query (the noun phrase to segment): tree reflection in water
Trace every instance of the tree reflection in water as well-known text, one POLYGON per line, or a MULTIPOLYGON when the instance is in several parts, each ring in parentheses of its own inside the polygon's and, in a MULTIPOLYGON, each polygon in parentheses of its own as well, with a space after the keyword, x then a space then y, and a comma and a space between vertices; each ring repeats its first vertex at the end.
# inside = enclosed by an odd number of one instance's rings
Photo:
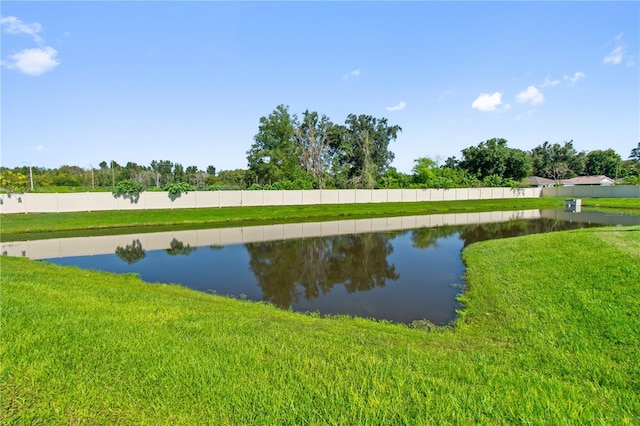
POLYGON ((280 307, 287 308, 302 297, 309 301, 329 292, 335 285, 342 284, 348 293, 371 290, 376 287, 384 287, 388 280, 394 281, 399 278, 394 265, 389 265, 387 258, 393 251, 390 241, 394 233, 371 233, 304 239, 245 244, 250 257, 249 266, 263 292, 263 299, 280 307))
POLYGON ((188 255, 197 250, 197 247, 192 247, 188 244, 186 244, 176 239, 174 237, 170 243, 170 249, 165 249, 166 253, 173 256, 180 255, 188 256, 188 255))
POLYGON ((116 255, 122 260, 128 264, 132 264, 137 262, 145 258, 147 253, 143 250, 142 245, 139 239, 137 239, 132 241, 132 243, 125 246, 118 246, 115 251, 116 255))

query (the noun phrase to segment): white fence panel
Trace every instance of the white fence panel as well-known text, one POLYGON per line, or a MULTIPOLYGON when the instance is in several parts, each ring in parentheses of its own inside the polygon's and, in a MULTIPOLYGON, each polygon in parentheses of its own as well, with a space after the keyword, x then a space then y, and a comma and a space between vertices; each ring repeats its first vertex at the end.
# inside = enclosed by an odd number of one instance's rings
POLYGON ((355 191, 357 190, 346 190, 340 189, 339 191, 338 189, 339 197, 339 203, 342 204, 355 204, 356 198, 355 191))
POLYGON ((402 202, 416 202, 417 198, 417 190, 415 189, 402 189, 402 202))
POLYGON ((390 190, 372 190, 371 193, 371 202, 374 203, 383 203, 388 202, 389 194, 390 190))
POLYGON ((196 191, 196 208, 203 208, 220 207, 220 191, 196 191))
POLYGON ((58 211, 61 212, 86 211, 90 209, 91 204, 87 196, 87 193, 69 193, 61 200, 59 199, 58 207, 58 211))
POLYGON ((263 206, 263 195, 264 191, 242 191, 242 206, 263 206))
POLYGON ((457 189, 445 189, 443 192, 443 200, 446 201, 453 201, 458 199, 457 196, 458 196, 457 189))
POLYGON ((243 205, 243 191, 220 191, 220 207, 238 207, 243 205))
POLYGON ((283 200, 284 205, 296 205, 303 204, 303 195, 302 191, 296 191, 298 190, 294 191, 284 191, 283 198, 284 202, 283 200))
POLYGON ((417 189, 416 192, 416 201, 418 202, 422 202, 431 201, 431 197, 432 191, 431 189, 417 189))
POLYGON ((322 204, 322 191, 318 190, 307 190, 305 191, 300 191, 302 198, 302 204, 309 205, 322 204))
POLYGON ((140 194, 141 200, 141 204, 147 209, 167 209, 171 208, 171 201, 168 196, 168 192, 144 192, 140 194))
POLYGON ((356 191, 356 203, 371 203, 372 201, 372 191, 374 190, 368 190, 360 189, 356 191))
POLYGON ((175 209, 193 208, 197 205, 196 200, 196 193, 194 190, 193 192, 183 193, 177 197, 168 197, 171 201, 170 208, 175 209))
POLYGON ((268 190, 263 192, 263 206, 282 206, 284 203, 284 191, 270 191, 268 190))
POLYGON ((20 194, 20 199, 21 197, 23 203, 25 203, 27 212, 59 212, 59 194, 20 194))
POLYGON ((23 196, 22 194, 0 194, 0 207, 2 213, 25 213, 29 210, 26 209, 26 203, 24 203, 23 196))
POLYGON ((400 202, 402 201, 402 197, 403 191, 402 189, 389 189, 391 190, 386 190, 387 194, 387 202, 400 202))
POLYGON ((485 188, 467 188, 466 195, 466 199, 471 200, 477 200, 482 199, 482 190, 485 188))

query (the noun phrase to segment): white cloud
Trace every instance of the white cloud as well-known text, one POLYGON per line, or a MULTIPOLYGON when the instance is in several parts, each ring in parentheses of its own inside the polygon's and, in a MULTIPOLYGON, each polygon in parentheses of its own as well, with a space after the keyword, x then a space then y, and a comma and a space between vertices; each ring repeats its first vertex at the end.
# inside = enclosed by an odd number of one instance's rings
POLYGON ((572 85, 576 84, 578 81, 586 77, 586 74, 583 72, 575 72, 573 76, 564 75, 564 79, 565 81, 569 81, 572 85))
MULTIPOLYGON (((485 93, 481 93, 478 98, 475 99, 472 104, 472 108, 485 112, 495 111, 498 106, 502 104, 502 95, 500 92, 496 92, 492 94, 485 93)), ((507 104, 507 109, 509 107, 507 104)))
POLYGON ((620 64, 623 60, 625 53, 625 47, 622 42, 622 33, 617 35, 614 39, 613 43, 614 47, 612 51, 604 57, 603 62, 605 64, 609 64, 616 65, 620 64))
POLYGON ((28 24, 23 22, 18 18, 14 16, 2 16, 0 19, 0 23, 2 26, 4 33, 11 34, 25 34, 31 36, 36 43, 39 43, 43 41, 39 34, 43 31, 42 26, 38 23, 32 23, 28 24))
POLYGON ((555 86, 561 83, 561 81, 556 79, 554 80, 550 80, 549 78, 545 78, 545 81, 541 84, 538 86, 541 88, 543 88, 551 86, 555 86))
POLYGON ((26 23, 14 16, 0 16, 0 23, 4 33, 18 35, 22 34, 30 36, 40 47, 28 49, 24 49, 18 52, 8 56, 8 60, 1 60, 0 64, 9 69, 13 69, 28 75, 37 76, 53 69, 61 63, 57 58, 58 52, 53 48, 49 46, 42 46, 44 41, 40 34, 44 31, 40 23, 26 23))
POLYGON ((356 70, 353 70, 343 76, 342 79, 345 80, 350 77, 359 77, 360 75, 360 70, 358 69, 354 69, 356 70))
POLYGON ((25 49, 15 54, 9 56, 10 61, 2 61, 2 65, 10 69, 16 69, 21 72, 30 75, 37 76, 51 70, 61 63, 56 57, 58 52, 51 47, 46 46, 46 47, 39 48, 25 49))
POLYGON ((529 86, 527 89, 519 93, 516 97, 517 102, 522 103, 528 103, 532 105, 536 105, 544 102, 544 97, 542 93, 534 86, 529 86))
POLYGON ((34 150, 37 151, 42 151, 46 148, 42 145, 39 145, 35 147, 34 150))
POLYGON ((406 103, 403 101, 402 101, 396 105, 389 107, 386 108, 387 111, 398 111, 402 110, 406 108, 406 103))
POLYGON ((623 46, 617 46, 603 59, 603 63, 608 64, 612 64, 616 65, 622 62, 624 51, 624 50, 623 46))

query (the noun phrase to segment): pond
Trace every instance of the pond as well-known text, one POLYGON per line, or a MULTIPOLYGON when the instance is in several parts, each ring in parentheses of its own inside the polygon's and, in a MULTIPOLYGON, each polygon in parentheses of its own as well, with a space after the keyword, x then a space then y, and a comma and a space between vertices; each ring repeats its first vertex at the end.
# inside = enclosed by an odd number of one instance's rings
POLYGON ((640 216, 603 214, 594 212, 572 213, 558 211, 530 210, 522 211, 419 216, 215 229, 3 243, 2 254, 42 259, 55 264, 122 273, 137 273, 146 282, 175 283, 201 291, 270 303, 282 308, 297 311, 315 311, 325 314, 343 314, 404 323, 425 319, 441 326, 455 320, 457 305, 456 296, 464 290, 463 276, 465 267, 461 260, 461 250, 476 241, 595 226, 640 224, 640 216))

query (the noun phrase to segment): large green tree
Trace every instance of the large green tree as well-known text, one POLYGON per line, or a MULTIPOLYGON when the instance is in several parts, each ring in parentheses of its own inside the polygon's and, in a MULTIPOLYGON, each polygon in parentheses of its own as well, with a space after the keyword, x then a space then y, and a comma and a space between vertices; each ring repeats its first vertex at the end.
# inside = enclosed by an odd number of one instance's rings
POLYGON ((183 165, 179 163, 175 163, 173 167, 172 176, 172 178, 173 182, 178 183, 185 182, 186 180, 186 173, 183 165))
POLYGON ((631 160, 635 162, 640 164, 640 142, 639 142, 636 148, 633 148, 630 153, 629 158, 631 160))
POLYGON ((585 170, 587 175, 605 175, 611 177, 617 177, 622 160, 621 156, 612 149, 605 150, 596 150, 589 152, 586 156, 585 170))
POLYGON ((287 106, 279 105, 268 117, 261 117, 258 132, 254 137, 254 141, 249 151, 247 150, 248 172, 251 183, 268 184, 291 179, 300 173, 301 169, 300 158, 300 147, 294 142, 294 130, 295 118, 290 115, 287 106))
POLYGON ((52 181, 55 186, 82 186, 84 183, 84 170, 77 166, 64 165, 53 171, 53 177, 52 181))
POLYGON ((349 184, 357 188, 374 188, 378 180, 384 175, 394 158, 394 153, 389 150, 389 143, 397 138, 398 133, 402 131, 401 127, 397 125, 389 125, 386 118, 378 119, 368 115, 358 115, 350 114, 345 121, 345 125, 335 130, 335 136, 331 141, 334 156, 334 173, 346 173, 349 184))
POLYGON ((436 161, 428 157, 422 157, 414 160, 412 179, 413 186, 424 188, 449 188, 470 186, 474 186, 478 183, 476 179, 468 175, 467 171, 458 167, 439 167, 436 161))
POLYGON ((217 179, 216 183, 229 187, 236 189, 244 189, 246 186, 246 175, 247 171, 243 169, 236 169, 232 170, 222 170, 217 173, 217 179))
POLYGON ((586 155, 581 152, 577 152, 573 145, 573 141, 569 141, 565 142, 561 145, 557 143, 551 145, 547 140, 541 145, 535 147, 530 153, 532 161, 534 175, 558 181, 566 178, 570 178, 584 173, 586 155))
POLYGON ((18 172, 10 170, 2 170, 0 173, 0 190, 5 191, 10 194, 13 193, 22 193, 26 191, 29 187, 29 178, 25 174, 18 172))
POLYGON ((492 177, 497 177, 503 179, 510 179, 519 181, 530 175, 532 166, 530 157, 522 150, 507 147, 507 139, 497 138, 493 138, 481 143, 476 146, 472 146, 462 150, 463 157, 459 164, 460 168, 464 169, 481 180, 492 177))
POLYGON ((333 131, 334 125, 326 115, 319 116, 317 112, 311 112, 307 109, 302 116, 302 121, 295 120, 293 131, 294 135, 294 139, 299 148, 301 163, 305 171, 311 175, 316 183, 317 189, 322 189, 324 176, 330 165, 330 143, 332 138, 336 133, 333 131))
POLYGON ((155 181, 156 188, 159 188, 163 185, 170 182, 172 175, 173 163, 168 160, 158 160, 160 161, 153 160, 151 163, 151 168, 154 173, 155 181))

